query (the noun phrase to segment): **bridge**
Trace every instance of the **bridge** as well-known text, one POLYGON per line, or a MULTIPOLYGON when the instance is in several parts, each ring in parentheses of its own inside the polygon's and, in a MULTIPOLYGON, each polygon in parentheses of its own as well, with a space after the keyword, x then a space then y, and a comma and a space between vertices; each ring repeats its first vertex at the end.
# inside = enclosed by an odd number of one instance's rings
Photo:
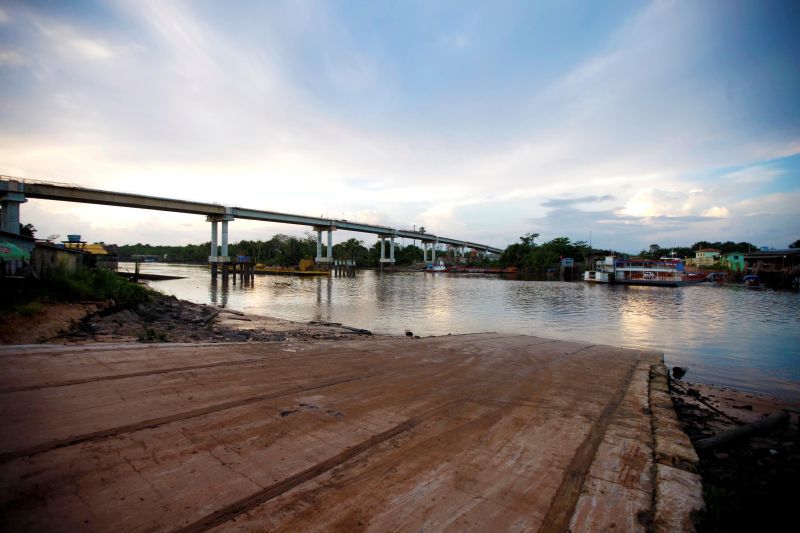
POLYGON ((337 229, 377 235, 381 242, 381 263, 394 264, 394 239, 405 238, 420 240, 423 245, 423 260, 427 262, 429 248, 431 260, 436 261, 436 248, 440 243, 455 248, 456 254, 466 255, 467 248, 485 254, 499 254, 503 250, 491 246, 433 234, 337 219, 316 217, 208 203, 94 189, 67 184, 0 176, 0 230, 13 233, 19 233, 19 206, 30 198, 184 213, 204 216, 211 225, 211 241, 209 261, 216 276, 217 264, 223 264, 223 275, 227 272, 226 265, 231 262, 228 252, 228 223, 236 219, 243 219, 299 225, 312 227, 317 234, 317 248, 316 261, 320 263, 332 263, 332 233, 337 229), (322 232, 327 232, 327 253, 323 256, 322 243, 322 232), (385 249, 386 240, 390 241, 388 258, 385 249), (221 224, 221 242, 219 228, 221 224))

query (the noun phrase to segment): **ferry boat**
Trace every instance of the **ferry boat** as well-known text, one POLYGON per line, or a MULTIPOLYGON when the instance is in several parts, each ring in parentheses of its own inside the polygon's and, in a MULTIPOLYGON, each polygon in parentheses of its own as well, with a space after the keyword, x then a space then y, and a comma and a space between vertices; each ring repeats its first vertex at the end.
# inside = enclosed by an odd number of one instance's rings
POLYGON ((440 272, 447 272, 449 269, 441 259, 437 261, 432 263, 428 263, 425 268, 425 272, 429 272, 433 273, 440 272))
POLYGON ((654 286, 668 286, 675 287, 706 280, 703 276, 687 273, 682 260, 662 257, 658 260, 636 259, 621 260, 610 255, 595 263, 595 268, 584 273, 584 280, 588 282, 654 286))

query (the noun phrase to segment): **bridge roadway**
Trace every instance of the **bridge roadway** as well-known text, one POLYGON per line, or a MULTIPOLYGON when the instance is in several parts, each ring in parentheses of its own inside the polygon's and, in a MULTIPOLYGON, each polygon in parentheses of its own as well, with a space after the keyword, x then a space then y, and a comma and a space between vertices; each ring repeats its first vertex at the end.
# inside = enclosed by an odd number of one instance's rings
POLYGON ((217 218, 231 220, 236 218, 298 225, 311 226, 319 231, 323 229, 328 231, 337 229, 378 235, 387 238, 409 238, 431 243, 438 243, 494 253, 501 253, 502 249, 482 244, 408 230, 396 229, 391 227, 333 219, 260 210, 241 207, 229 207, 214 203, 208 203, 94 189, 70 185, 40 181, 24 180, 2 176, 0 180, 0 194, 5 212, 7 203, 24 202, 24 198, 31 198, 165 211, 202 215, 208 216, 210 221, 217 218), (16 194, 16 200, 10 198, 16 194))

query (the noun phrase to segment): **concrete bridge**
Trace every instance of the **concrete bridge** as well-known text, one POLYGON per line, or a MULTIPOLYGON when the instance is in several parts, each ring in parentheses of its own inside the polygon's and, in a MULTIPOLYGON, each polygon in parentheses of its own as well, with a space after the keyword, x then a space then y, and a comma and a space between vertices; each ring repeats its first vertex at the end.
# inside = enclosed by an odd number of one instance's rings
POLYGON ((317 235, 317 248, 316 261, 320 263, 332 263, 332 233, 336 230, 345 230, 377 235, 381 242, 381 263, 393 264, 395 238, 407 238, 421 240, 423 247, 423 261, 436 260, 436 249, 440 243, 456 248, 456 255, 465 256, 468 248, 484 254, 500 254, 501 249, 483 244, 408 230, 341 220, 252 209, 243 207, 231 207, 213 203, 207 203, 86 188, 73 185, 0 176, 0 230, 15 233, 19 231, 19 205, 31 198, 185 213, 204 216, 211 225, 211 241, 209 261, 215 276, 218 264, 223 265, 223 274, 227 273, 227 266, 231 261, 228 251, 228 223, 238 218, 299 225, 312 227, 317 235), (322 232, 327 232, 327 252, 323 257, 322 244, 322 232), (390 244, 387 258, 385 246, 387 239, 390 244), (221 224, 221 243, 219 228, 221 224))

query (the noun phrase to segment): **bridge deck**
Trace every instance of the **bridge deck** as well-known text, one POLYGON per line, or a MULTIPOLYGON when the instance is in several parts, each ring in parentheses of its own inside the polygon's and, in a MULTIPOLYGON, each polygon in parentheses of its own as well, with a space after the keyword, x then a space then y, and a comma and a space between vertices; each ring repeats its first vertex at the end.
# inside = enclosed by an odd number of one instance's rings
POLYGON ((256 343, 201 345, 118 345, 9 347, 0 349, 0 409, 5 425, 0 437, 0 499, 6 528, 14 530, 191 530, 225 529, 298 531, 307 529, 372 530, 546 530, 642 530, 653 507, 655 484, 653 423, 648 406, 649 370, 661 359, 657 354, 523 336, 483 334, 420 339, 402 338, 303 343, 256 343))
POLYGON ((41 181, 26 181, 0 175, 0 194, 9 191, 20 191, 27 197, 41 199, 164 211, 211 216, 229 215, 235 218, 337 229, 388 236, 400 237, 457 246, 463 245, 476 250, 484 250, 497 254, 502 253, 502 249, 482 244, 437 235, 356 222, 253 209, 242 207, 227 207, 219 204, 199 202, 137 194, 95 189, 41 181))

